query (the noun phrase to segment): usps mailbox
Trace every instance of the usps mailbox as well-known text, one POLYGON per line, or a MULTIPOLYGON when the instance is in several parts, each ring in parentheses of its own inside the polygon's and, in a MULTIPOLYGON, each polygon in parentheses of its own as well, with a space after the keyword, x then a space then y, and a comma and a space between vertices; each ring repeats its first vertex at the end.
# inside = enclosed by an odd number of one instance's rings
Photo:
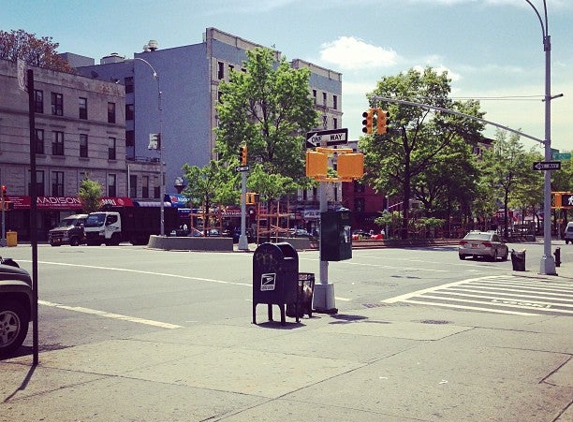
MULTIPOLYGON (((289 243, 284 242, 278 243, 267 243, 260 244, 255 251, 253 258, 253 323, 256 324, 256 306, 260 303, 268 304, 268 319, 272 322, 272 305, 279 305, 281 316, 281 324, 285 325, 286 321, 285 314, 285 308, 287 304, 297 303, 298 296, 298 271, 299 267, 298 256, 295 248, 289 243)), ((295 320, 299 322, 298 313, 295 320)))

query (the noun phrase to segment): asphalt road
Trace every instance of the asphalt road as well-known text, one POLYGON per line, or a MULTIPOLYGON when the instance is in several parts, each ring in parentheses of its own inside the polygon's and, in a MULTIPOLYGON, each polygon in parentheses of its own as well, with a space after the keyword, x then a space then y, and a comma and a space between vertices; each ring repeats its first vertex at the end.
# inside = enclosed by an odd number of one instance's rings
MULTIPOLYGON (((252 278, 253 254, 243 252, 221 253, 191 252, 169 252, 125 245, 110 247, 64 246, 55 248, 41 244, 38 248, 39 316, 40 350, 45 351, 157 331, 245 316, 245 324, 249 324, 252 299, 252 278)), ((349 313, 353 310, 378 306, 406 295, 466 280, 500 276, 511 274, 512 262, 459 261, 455 247, 384 249, 354 250, 352 260, 329 263, 329 282, 334 284, 336 306, 341 314, 349 313)), ((543 248, 541 244, 509 245, 517 250, 526 249, 526 268, 537 272, 543 248)), ((6 249, 0 252, 17 260, 23 268, 32 271, 31 248, 28 244, 6 249)), ((299 272, 315 272, 318 284, 318 251, 299 252, 299 272)), ((562 260, 573 261, 573 247, 557 244, 562 248, 562 260)), ((31 345, 31 334, 24 345, 31 345)))

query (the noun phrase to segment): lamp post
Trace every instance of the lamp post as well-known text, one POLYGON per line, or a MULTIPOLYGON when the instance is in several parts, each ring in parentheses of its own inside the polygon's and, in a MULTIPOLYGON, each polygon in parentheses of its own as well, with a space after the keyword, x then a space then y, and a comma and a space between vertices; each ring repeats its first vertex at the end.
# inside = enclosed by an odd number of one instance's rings
POLYGON ((162 106, 160 85, 159 80, 159 76, 154 67, 146 60, 141 58, 135 57, 134 60, 138 60, 146 64, 153 72, 153 78, 157 81, 158 103, 159 121, 158 140, 159 144, 160 178, 160 235, 164 237, 165 233, 164 216, 165 212, 164 210, 165 206, 164 202, 165 192, 165 182, 163 156, 162 122, 162 106))
MULTIPOLYGON (((545 94, 544 98, 545 104, 545 132, 544 149, 545 161, 552 161, 551 142, 551 101, 553 98, 551 95, 551 43, 548 28, 548 21, 546 0, 543 0, 543 18, 540 14, 536 7, 532 4, 530 0, 525 0, 534 10, 540 22, 543 38, 543 43, 545 54, 545 94)), ((540 274, 556 275, 555 262, 551 253, 551 171, 545 169, 544 180, 544 253, 541 259, 540 266, 540 274)))

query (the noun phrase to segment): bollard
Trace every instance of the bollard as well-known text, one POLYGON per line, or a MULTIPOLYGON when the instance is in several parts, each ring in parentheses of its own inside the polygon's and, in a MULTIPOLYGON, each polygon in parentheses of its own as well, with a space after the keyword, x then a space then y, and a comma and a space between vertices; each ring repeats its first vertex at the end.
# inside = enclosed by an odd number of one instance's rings
POLYGON ((560 249, 561 248, 557 247, 554 254, 555 256, 555 263, 556 267, 560 267, 561 262, 560 253, 560 249))

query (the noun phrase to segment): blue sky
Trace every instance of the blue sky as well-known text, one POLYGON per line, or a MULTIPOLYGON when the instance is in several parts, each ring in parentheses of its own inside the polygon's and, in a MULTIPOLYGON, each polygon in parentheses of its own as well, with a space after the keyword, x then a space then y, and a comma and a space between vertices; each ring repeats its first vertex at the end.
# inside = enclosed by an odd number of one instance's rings
MULTIPOLYGON (((447 71, 452 79, 452 98, 480 98, 486 119, 543 139, 545 126, 543 97, 545 90, 545 59, 540 22, 533 8, 523 0, 165 0, 0 0, 0 30, 22 29, 40 36, 50 36, 60 44, 58 52, 71 52, 99 59, 114 52, 131 59, 151 39, 158 40, 160 49, 200 43, 206 27, 213 27, 262 45, 276 48, 289 60, 300 58, 343 73, 343 126, 349 128, 351 139, 361 136, 361 114, 368 106, 365 94, 373 90, 381 77, 395 75, 410 68, 430 66, 447 71)), ((552 42, 552 95, 565 95, 552 101, 552 146, 563 151, 572 151, 571 133, 573 122, 573 0, 547 0, 549 34, 552 42)), ((543 17, 543 0, 530 0, 543 17)), ((527 148, 536 146, 542 151, 541 144, 522 137, 527 148)), ((494 129, 489 126, 485 134, 493 137, 494 129)))

